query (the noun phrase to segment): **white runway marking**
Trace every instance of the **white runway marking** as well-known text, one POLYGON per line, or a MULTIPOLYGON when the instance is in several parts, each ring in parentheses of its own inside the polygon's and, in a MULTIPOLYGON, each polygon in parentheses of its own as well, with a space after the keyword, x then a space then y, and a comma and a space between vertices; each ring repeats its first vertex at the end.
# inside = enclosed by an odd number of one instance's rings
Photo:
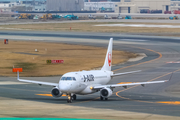
MULTIPOLYGON (((30 38, 19 37, 13 38, 15 37, 5 37, 7 38, 3 37, 0 37, 0 39, 7 39, 20 40, 35 40, 39 41, 40 40, 45 40, 43 39, 30 38)), ((29 37, 29 36, 28 35, 28 37, 29 37)))
POLYGON ((164 28, 180 28, 180 25, 153 25, 139 24, 102 24, 100 25, 93 25, 96 26, 101 26, 114 27, 147 27, 152 28, 150 27, 164 28))

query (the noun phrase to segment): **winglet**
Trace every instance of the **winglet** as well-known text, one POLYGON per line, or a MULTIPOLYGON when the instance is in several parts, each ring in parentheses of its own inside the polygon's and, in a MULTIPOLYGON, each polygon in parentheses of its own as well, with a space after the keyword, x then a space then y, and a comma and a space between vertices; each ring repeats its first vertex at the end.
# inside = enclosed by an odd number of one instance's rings
POLYGON ((17 72, 17 80, 19 80, 19 72, 22 72, 24 70, 21 68, 13 68, 12 70, 13 72, 17 72))
POLYGON ((17 80, 19 80, 19 71, 17 71, 17 80))

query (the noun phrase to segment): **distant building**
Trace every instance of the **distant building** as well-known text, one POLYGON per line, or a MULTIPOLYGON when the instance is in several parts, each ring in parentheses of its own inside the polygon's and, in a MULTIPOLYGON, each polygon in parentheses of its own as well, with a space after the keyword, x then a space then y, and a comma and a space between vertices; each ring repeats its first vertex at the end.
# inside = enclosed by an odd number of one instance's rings
POLYGON ((115 4, 116 2, 120 2, 122 0, 83 0, 85 1, 84 4, 84 10, 91 11, 104 11, 102 10, 107 11, 115 11, 115 4))
POLYGON ((46 0, 0 0, 0 3, 9 3, 13 2, 11 3, 18 2, 16 3, 25 2, 29 3, 32 2, 46 2, 46 0))
POLYGON ((116 3, 115 6, 115 12, 118 13, 143 13, 141 12, 145 13, 149 13, 147 12, 152 11, 154 13, 164 13, 164 11, 170 11, 171 9, 171 0, 121 0, 121 2, 116 3))
POLYGON ((84 0, 84 2, 120 2, 122 0, 84 0))
POLYGON ((84 5, 84 10, 89 11, 102 11, 103 8, 104 10, 105 11, 114 11, 115 9, 115 2, 85 2, 84 5))
POLYGON ((46 5, 44 4, 40 4, 42 5, 34 5, 32 9, 32 11, 46 11, 46 5))
POLYGON ((102 7, 105 11, 115 11, 117 13, 164 13, 164 11, 169 11, 176 10, 180 9, 180 0, 84 0, 84 10, 91 11, 102 11, 102 7))
POLYGON ((20 3, 26 6, 26 10, 24 11, 46 11, 46 0, 19 0, 20 3), (32 9, 27 9, 30 8, 32 9))
POLYGON ((14 12, 15 8, 20 7, 22 8, 23 6, 25 9, 25 6, 15 2, 14 3, 10 2, 12 3, 0 3, 0 12, 14 12))
POLYGON ((0 11, 4 12, 19 11, 46 11, 46 0, 0 0, 0 11))
POLYGON ((176 10, 180 10, 180 1, 178 0, 171 0, 171 11, 176 10))
POLYGON ((84 10, 84 0, 49 0, 45 1, 47 2, 46 6, 46 10, 49 11, 79 11, 84 10))

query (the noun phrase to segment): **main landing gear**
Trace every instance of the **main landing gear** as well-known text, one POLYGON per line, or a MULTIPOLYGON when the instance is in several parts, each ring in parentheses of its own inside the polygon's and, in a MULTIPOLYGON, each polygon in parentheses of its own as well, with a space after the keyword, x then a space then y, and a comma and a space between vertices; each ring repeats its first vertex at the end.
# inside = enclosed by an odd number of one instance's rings
POLYGON ((74 101, 75 99, 76 101, 76 95, 75 94, 72 96, 74 101))
POLYGON ((103 101, 104 100, 108 100, 108 98, 103 98, 105 97, 100 96, 100 100, 103 101))
POLYGON ((68 97, 67 103, 72 103, 72 100, 76 100, 76 95, 74 94, 72 95, 70 94, 67 95, 68 97))

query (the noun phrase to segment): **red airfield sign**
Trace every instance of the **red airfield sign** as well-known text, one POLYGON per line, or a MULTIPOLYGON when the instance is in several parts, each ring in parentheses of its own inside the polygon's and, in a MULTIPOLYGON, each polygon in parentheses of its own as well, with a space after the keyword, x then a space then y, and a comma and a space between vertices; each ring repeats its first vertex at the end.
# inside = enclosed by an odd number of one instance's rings
POLYGON ((64 63, 64 60, 51 60, 51 63, 64 63))

